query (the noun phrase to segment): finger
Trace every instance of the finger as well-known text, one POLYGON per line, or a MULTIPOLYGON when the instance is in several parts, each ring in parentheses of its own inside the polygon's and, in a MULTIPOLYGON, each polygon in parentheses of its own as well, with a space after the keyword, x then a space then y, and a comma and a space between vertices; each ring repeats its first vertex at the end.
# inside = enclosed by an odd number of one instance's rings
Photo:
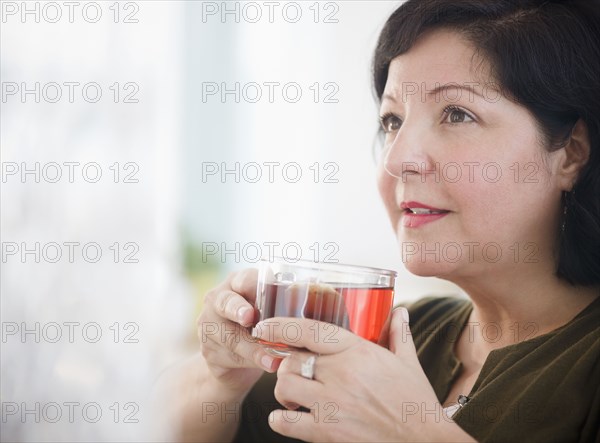
POLYGON ((202 345, 202 352, 208 362, 214 365, 221 366, 228 369, 239 368, 252 368, 261 367, 254 362, 253 354, 250 359, 231 351, 221 343, 210 338, 207 342, 202 345))
POLYGON ((251 357, 246 358, 239 354, 233 353, 219 344, 211 340, 202 346, 202 353, 206 361, 213 366, 223 368, 224 370, 240 368, 245 368, 249 369, 256 368, 272 373, 276 372, 279 366, 281 359, 272 356, 266 353, 262 348, 255 350, 251 357))
POLYGON ((233 352, 235 351, 235 345, 241 342, 252 344, 256 344, 256 340, 251 334, 251 330, 233 321, 228 320, 218 316, 210 316, 206 315, 199 323, 198 328, 198 337, 203 344, 207 339, 211 339, 216 342, 219 342, 233 352))
POLYGON ((227 290, 223 290, 216 295, 213 306, 216 314, 238 324, 245 326, 251 326, 254 322, 254 307, 243 296, 236 292, 227 290))
POLYGON ((237 273, 231 280, 231 289, 241 295, 252 304, 254 304, 256 299, 256 295, 258 276, 258 270, 253 268, 248 268, 237 273))
POLYGON ((328 354, 341 352, 351 346, 355 344, 362 339, 349 331, 339 326, 329 323, 309 319, 274 317, 269 319, 259 322, 253 330, 253 336, 259 339, 272 342, 285 344, 292 347, 301 348, 305 348, 315 353, 322 354, 328 354))
POLYGON ((387 349, 389 349, 390 326, 391 324, 392 316, 392 312, 390 312, 382 328, 377 344, 387 349))
POLYGON ((280 365, 277 373, 279 377, 290 375, 302 376, 302 369, 303 365, 307 364, 310 358, 314 358, 312 366, 313 376, 313 380, 317 381, 321 381, 321 379, 317 379, 317 365, 322 371, 324 367, 323 362, 324 356, 317 357, 314 353, 298 351, 293 351, 290 356, 284 358, 280 365))
POLYGON ((275 386, 274 393, 275 398, 284 406, 289 409, 294 409, 299 406, 303 406, 310 409, 312 407, 314 408, 319 399, 323 389, 323 385, 318 381, 305 378, 298 374, 289 372, 282 374, 278 371, 277 378, 277 382, 275 386))
POLYGON ((390 326, 390 351, 396 355, 401 357, 404 359, 417 359, 416 351, 409 326, 409 315, 407 309, 403 307, 401 307, 394 310, 392 314, 392 320, 390 326))
POLYGON ((283 410, 278 409, 271 412, 268 419, 269 424, 272 430, 280 434, 290 437, 305 441, 323 441, 323 434, 318 432, 320 417, 314 415, 313 413, 297 411, 283 410))
POLYGON ((248 330, 235 323, 226 321, 219 322, 206 322, 201 325, 202 332, 201 339, 203 350, 206 345, 208 351, 214 349, 219 351, 219 364, 232 368, 243 367, 259 367, 270 372, 274 372, 278 367, 277 359, 266 353, 264 347, 256 342, 250 335, 248 330))

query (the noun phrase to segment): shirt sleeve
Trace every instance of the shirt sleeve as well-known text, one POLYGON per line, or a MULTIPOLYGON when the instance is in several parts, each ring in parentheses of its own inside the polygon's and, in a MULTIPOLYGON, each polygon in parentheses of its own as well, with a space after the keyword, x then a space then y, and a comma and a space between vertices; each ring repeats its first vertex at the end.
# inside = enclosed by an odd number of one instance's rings
POLYGON ((276 409, 286 409, 274 398, 274 390, 277 378, 275 374, 265 373, 254 386, 246 397, 242 404, 240 414, 240 425, 233 441, 235 443, 269 443, 273 442, 282 443, 292 443, 301 442, 301 440, 293 439, 274 432, 269 426, 268 419, 270 412, 276 409))

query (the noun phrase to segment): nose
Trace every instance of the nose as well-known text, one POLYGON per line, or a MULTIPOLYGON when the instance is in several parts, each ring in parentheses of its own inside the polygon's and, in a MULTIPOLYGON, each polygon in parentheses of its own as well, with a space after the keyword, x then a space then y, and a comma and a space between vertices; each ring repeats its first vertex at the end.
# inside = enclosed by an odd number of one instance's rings
POLYGON ((405 182, 411 176, 418 177, 428 172, 435 171, 435 163, 430 155, 433 147, 433 139, 431 129, 427 127, 426 123, 413 120, 412 121, 407 118, 402 124, 396 133, 394 138, 385 149, 383 159, 383 168, 387 174, 396 178, 401 179, 405 182))

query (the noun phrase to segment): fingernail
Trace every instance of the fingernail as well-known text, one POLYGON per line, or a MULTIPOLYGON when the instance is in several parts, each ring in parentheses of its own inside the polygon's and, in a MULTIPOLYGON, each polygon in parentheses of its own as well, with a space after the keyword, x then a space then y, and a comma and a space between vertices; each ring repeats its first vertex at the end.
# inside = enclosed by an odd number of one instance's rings
POLYGON ((246 306, 242 307, 240 307, 237 312, 237 319, 239 323, 243 323, 244 322, 244 318, 247 314, 247 313, 251 311, 251 308, 246 306))
POLYGON ((409 323, 409 314, 406 308, 400 308, 401 310, 401 314, 404 321, 404 322, 409 323))
POLYGON ((274 359, 273 357, 267 355, 263 355, 260 360, 261 364, 266 370, 270 371, 272 367, 274 359))

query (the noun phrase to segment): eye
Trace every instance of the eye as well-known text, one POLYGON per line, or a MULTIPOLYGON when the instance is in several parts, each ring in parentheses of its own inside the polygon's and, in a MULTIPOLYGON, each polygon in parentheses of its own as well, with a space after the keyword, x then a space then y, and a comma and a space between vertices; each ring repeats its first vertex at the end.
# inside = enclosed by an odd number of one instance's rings
POLYGON ((443 112, 444 118, 444 122, 453 124, 462 123, 474 122, 475 118, 473 117, 467 112, 460 108, 456 106, 447 106, 443 112))
POLYGON ((390 133, 399 130, 402 124, 402 119, 391 113, 387 113, 380 117, 380 123, 382 128, 385 133, 390 133))

